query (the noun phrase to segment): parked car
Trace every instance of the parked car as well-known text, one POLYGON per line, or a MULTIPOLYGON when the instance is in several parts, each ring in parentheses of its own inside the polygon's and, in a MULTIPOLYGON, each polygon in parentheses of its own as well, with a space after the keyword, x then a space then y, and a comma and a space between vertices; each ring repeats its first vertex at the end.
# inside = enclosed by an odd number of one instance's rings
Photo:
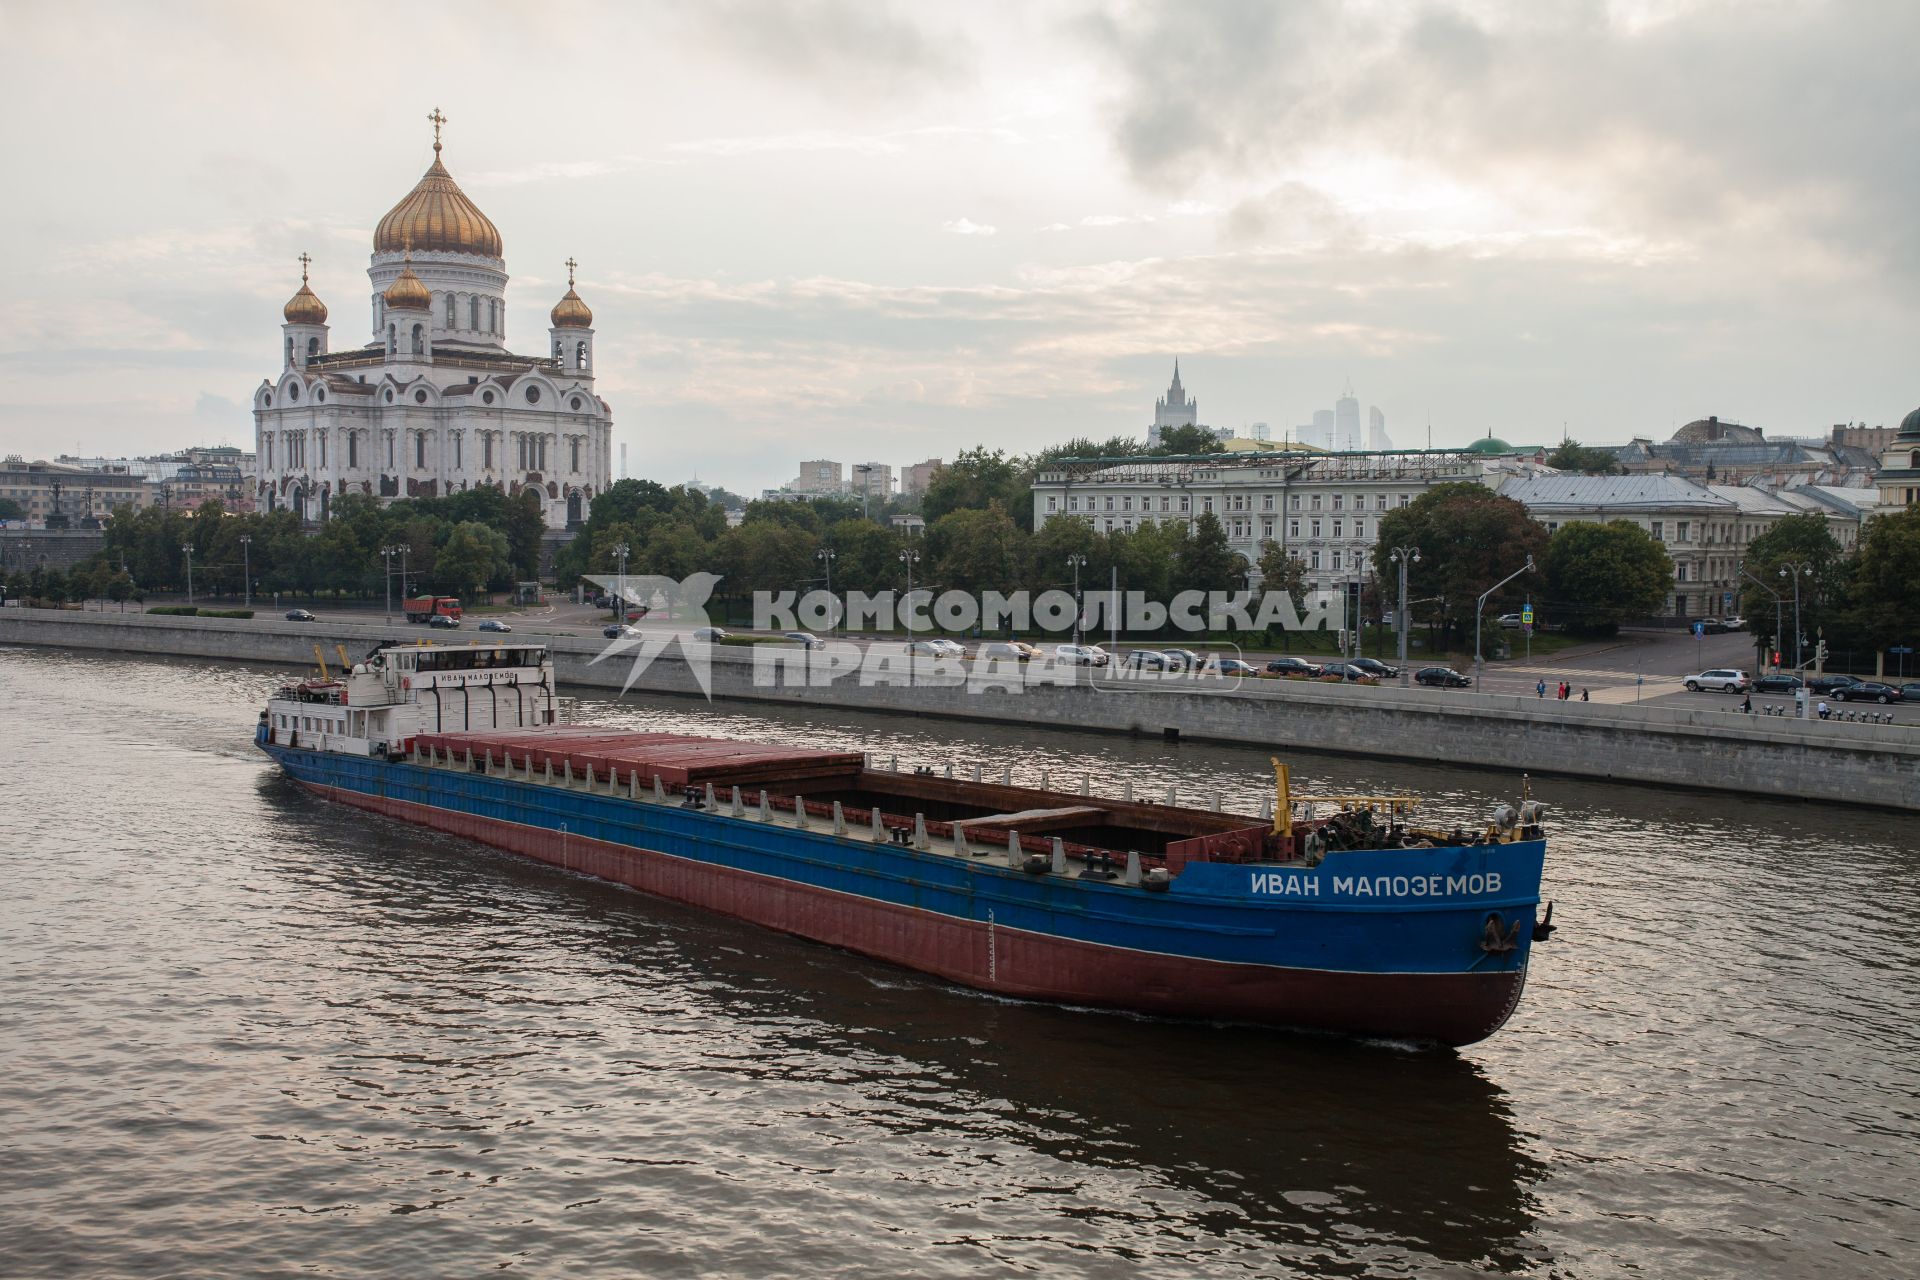
POLYGON ((1913 700, 1920 699, 1920 682, 1907 682, 1900 685, 1904 700, 1913 700))
POLYGON ((809 650, 825 647, 825 642, 811 632, 803 631, 788 631, 783 633, 782 638, 809 650))
POLYGON ((1371 673, 1353 664, 1344 662, 1336 662, 1322 665, 1321 670, 1322 677, 1337 675, 1349 682, 1353 682, 1368 678, 1373 678, 1371 673))
POLYGON ((1415 672, 1414 681, 1422 686, 1446 688, 1466 688, 1471 686, 1472 679, 1448 667, 1428 667, 1415 672))
POLYGON ((1697 621, 1703 633, 1708 635, 1727 634, 1730 629, 1723 620, 1715 618, 1704 618, 1697 621))
POLYGON ((1832 694, 1855 683, 1855 678, 1847 675, 1833 674, 1813 675, 1806 677, 1805 686, 1811 694, 1832 694))
POLYGON ((1760 676, 1751 682, 1751 691, 1759 693, 1790 694, 1802 688, 1804 683, 1800 677, 1785 673, 1773 673, 1760 676))
POLYGON ((729 633, 719 627, 701 627, 695 629, 692 634, 692 640, 710 643, 720 643, 730 638, 729 633))
POLYGON ((1712 669, 1685 678, 1684 687, 1690 691, 1714 691, 1728 693, 1745 693, 1749 688, 1749 681, 1744 672, 1733 669, 1712 669))
POLYGON ((1738 616, 1729 616, 1722 620, 1728 632, 1744 630, 1747 624, 1745 618, 1738 616))
POLYGON ((611 624, 603 628, 602 633, 605 638, 612 639, 628 639, 639 638, 642 634, 638 629, 629 625, 619 624, 611 624))
POLYGON ((1204 665, 1205 659, 1198 653, 1189 649, 1174 648, 1160 651, 1170 660, 1170 670, 1183 671, 1194 671, 1204 665))
POLYGON ((980 646, 976 653, 976 660, 1011 660, 1024 662, 1043 656, 1043 652, 1037 647, 1022 641, 987 642, 980 646))
POLYGON ((316 622, 316 616, 308 610, 295 608, 285 612, 285 619, 289 621, 302 622, 316 622))
POLYGON ((1268 674, 1282 676, 1298 675, 1308 677, 1315 677, 1321 674, 1321 666, 1293 656, 1285 656, 1267 662, 1265 669, 1268 674))
POLYGON ((477 629, 484 632, 509 633, 513 630, 510 625, 496 619, 486 619, 479 623, 477 629))
POLYGON ((939 658, 966 658, 966 649, 955 641, 937 637, 929 639, 912 641, 908 646, 908 654, 918 656, 929 656, 939 658))
POLYGON ((1158 651, 1139 649, 1127 652, 1120 665, 1124 668, 1134 670, 1166 671, 1175 669, 1168 656, 1158 651))
POLYGON ((1359 668, 1375 678, 1398 678, 1400 669, 1373 658, 1361 657, 1352 660, 1348 665, 1359 668))
POLYGON ((1239 677, 1258 677, 1261 673, 1260 668, 1240 659, 1228 657, 1216 657, 1208 659, 1199 673, 1206 676, 1239 677))
POLYGON ((460 619, 443 614, 434 614, 428 618, 428 626, 432 629, 458 629, 462 626, 460 619))
POLYGON ((1521 629, 1524 625, 1522 615, 1517 613, 1501 614, 1497 620, 1498 626, 1503 629, 1521 629))
POLYGON ((1835 701, 1843 702, 1854 701, 1871 701, 1882 704, 1904 700, 1902 688, 1880 681, 1860 681, 1835 690, 1832 695, 1835 701))
POLYGON ((1057 661, 1076 666, 1107 666, 1111 660, 1110 655, 1098 645, 1061 644, 1055 647, 1054 655, 1057 661))

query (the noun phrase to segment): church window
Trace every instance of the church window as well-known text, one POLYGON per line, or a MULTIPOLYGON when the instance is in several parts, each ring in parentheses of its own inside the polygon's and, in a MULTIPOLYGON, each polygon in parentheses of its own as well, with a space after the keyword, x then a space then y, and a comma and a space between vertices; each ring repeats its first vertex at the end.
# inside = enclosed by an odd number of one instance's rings
POLYGON ((309 337, 307 341, 307 355, 311 357, 318 354, 318 341, 317 337, 309 337))
POLYGON ((554 344, 553 358, 557 361, 563 359, 563 345, 560 339, 556 338, 554 344))
POLYGON ((319 448, 319 465, 324 469, 327 465, 327 452, 326 448, 327 442, 326 434, 322 433, 317 436, 319 448))
POLYGON ((445 324, 448 329, 454 328, 457 323, 457 298, 450 292, 445 295, 445 324))
POLYGON ((489 405, 494 404, 494 393, 490 390, 482 391, 482 403, 489 405))
POLYGON ((324 389, 320 389, 315 391, 315 399, 317 403, 324 403, 326 398, 324 389))
POLYGON ((415 437, 416 445, 416 468, 422 468, 426 466, 424 455, 425 438, 424 433, 416 433, 415 437))
POLYGON ((547 437, 542 437, 537 441, 538 449, 538 461, 539 469, 544 472, 548 469, 547 448, 549 441, 547 437))
POLYGON ((580 398, 576 396, 570 400, 570 408, 574 411, 579 411, 582 407, 582 402, 580 398))
POLYGON ((272 403, 272 397, 270 393, 263 396, 263 405, 266 407, 271 407, 272 403))
POLYGON ((516 437, 517 443, 518 470, 528 470, 528 460, 527 439, 523 437, 516 437))
POLYGON ((580 469, 579 456, 580 442, 574 439, 570 444, 570 470, 577 474, 580 469))
POLYGON ((493 437, 491 433, 482 433, 483 449, 483 468, 490 471, 493 467, 493 437))
POLYGON ((476 330, 480 329, 480 299, 476 296, 471 296, 469 300, 469 329, 476 330))
POLYGON ((390 325, 387 328, 387 355, 390 357, 396 354, 397 350, 396 345, 396 335, 394 326, 390 325))
POLYGON ((589 359, 587 343, 583 340, 576 345, 576 368, 585 369, 589 366, 589 359))
POLYGON ((394 400, 394 391, 389 387, 384 394, 384 398, 387 403, 392 403, 394 400))
POLYGON ((423 326, 415 324, 412 330, 412 353, 416 355, 424 354, 424 337, 423 326))
POLYGON ((394 438, 393 433, 389 431, 387 434, 388 452, 388 459, 387 466, 391 469, 394 465, 394 438))
POLYGON ((525 392, 525 398, 529 404, 537 404, 540 399, 540 389, 536 386, 529 386, 525 392))
POLYGON ((488 317, 488 331, 497 334, 498 330, 497 311, 497 300, 489 298, 487 303, 488 317))
POLYGON ((428 398, 427 393, 424 389, 415 390, 414 397, 415 402, 419 404, 425 404, 428 398))
POLYGON ((348 468, 358 468, 357 444, 358 432, 350 430, 347 434, 348 454, 348 468))
POLYGON ((286 361, 288 364, 292 363, 294 351, 293 342, 293 337, 289 334, 286 339, 286 361))
POLYGON ((297 385, 289 385, 287 392, 287 397, 290 402, 297 402, 299 398, 299 391, 297 385))

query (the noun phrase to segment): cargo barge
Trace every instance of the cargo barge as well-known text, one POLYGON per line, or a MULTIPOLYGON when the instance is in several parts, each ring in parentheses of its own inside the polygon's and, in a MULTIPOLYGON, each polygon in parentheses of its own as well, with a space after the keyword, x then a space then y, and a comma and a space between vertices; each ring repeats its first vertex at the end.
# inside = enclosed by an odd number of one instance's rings
POLYGON ((317 795, 1006 996, 1101 1008, 1465 1045, 1498 1031, 1520 1002, 1533 944, 1552 932, 1551 911, 1538 913, 1545 848, 1540 804, 1503 805, 1477 830, 1425 830, 1413 824, 1411 797, 1295 797, 1276 762, 1274 791, 1258 816, 1177 804, 1177 795, 1109 797, 982 776, 982 771, 883 768, 864 753, 558 724, 551 659, 539 644, 452 647, 385 645, 360 662, 282 687, 260 714, 256 743, 294 779, 317 795))

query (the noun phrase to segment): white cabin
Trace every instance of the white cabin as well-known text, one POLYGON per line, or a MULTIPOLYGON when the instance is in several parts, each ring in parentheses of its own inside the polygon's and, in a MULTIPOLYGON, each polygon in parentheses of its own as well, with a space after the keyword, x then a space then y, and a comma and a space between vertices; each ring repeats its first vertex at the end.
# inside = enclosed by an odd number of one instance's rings
POLYGON ((285 686, 272 695, 263 714, 267 741, 278 745, 362 755, 404 751, 415 734, 543 726, 557 721, 552 660, 544 645, 518 644, 443 646, 421 643, 382 646, 338 677, 323 675, 285 686))

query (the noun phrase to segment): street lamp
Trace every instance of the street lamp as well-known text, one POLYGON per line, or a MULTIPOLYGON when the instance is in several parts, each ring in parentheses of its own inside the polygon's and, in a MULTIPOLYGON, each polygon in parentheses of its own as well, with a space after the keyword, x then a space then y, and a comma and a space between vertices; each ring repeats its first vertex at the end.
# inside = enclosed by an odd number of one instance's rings
POLYGON ((1754 584, 1774 598, 1776 605, 1776 625, 1774 633, 1774 644, 1780 646, 1782 638, 1780 634, 1783 626, 1782 613, 1784 605, 1783 596, 1745 568, 1741 566, 1740 573, 1754 584))
POLYGON ((1081 632, 1082 608, 1079 578, 1081 568, 1087 564, 1087 558, 1084 554, 1074 553, 1067 558, 1073 573, 1073 585, 1075 608, 1073 642, 1077 647, 1081 642, 1081 632))
POLYGON ((852 471, 861 475, 862 515, 863 520, 868 519, 868 501, 870 494, 870 474, 873 468, 871 464, 855 464, 851 467, 852 471))
POLYGON ((182 550, 185 556, 188 601, 189 607, 194 603, 191 567, 192 547, 190 543, 182 544, 182 550))
POLYGON ((897 557, 906 567, 907 584, 906 609, 904 616, 909 639, 909 667, 911 671, 911 645, 913 641, 913 614, 911 601, 913 593, 912 578, 914 565, 921 561, 920 553, 910 550, 902 550, 897 557))
POLYGON ((1532 571, 1535 566, 1532 555, 1528 555, 1522 568, 1495 584, 1479 597, 1476 606, 1475 637, 1475 678, 1476 686, 1480 685, 1483 664, 1481 635, 1482 631, 1481 623, 1485 604, 1488 598, 1509 582, 1525 573, 1532 571))
POLYGON ((243 608, 251 609, 250 597, 250 545, 252 540, 250 536, 243 535, 239 538, 239 542, 243 549, 243 608))
POLYGON ((611 549, 619 563, 618 585, 614 588, 616 621, 624 624, 628 601, 625 592, 626 565, 630 551, 629 545, 623 541, 614 545, 611 549))
POLYGON ((1810 577, 1814 571, 1811 562, 1788 562, 1777 571, 1781 578, 1791 578, 1793 583, 1796 631, 1795 638, 1795 669, 1800 669, 1803 665, 1803 638, 1802 634, 1800 581, 1803 576, 1810 577))
POLYGON ((835 605, 831 578, 832 564, 837 555, 830 546, 816 550, 815 557, 824 565, 825 588, 829 598, 829 633, 833 633, 837 626, 839 612, 835 605))
POLYGON ((1417 547, 1410 546, 1394 549, 1388 557, 1398 568, 1399 603, 1397 613, 1398 645, 1398 660, 1401 668, 1400 677, 1402 687, 1410 686, 1410 674, 1408 670, 1408 571, 1409 563, 1420 562, 1420 553, 1417 547))
POLYGON ((392 579, 391 558, 397 554, 405 555, 403 548, 396 546, 382 547, 380 553, 383 558, 383 576, 386 597, 385 624, 392 625, 392 579))

